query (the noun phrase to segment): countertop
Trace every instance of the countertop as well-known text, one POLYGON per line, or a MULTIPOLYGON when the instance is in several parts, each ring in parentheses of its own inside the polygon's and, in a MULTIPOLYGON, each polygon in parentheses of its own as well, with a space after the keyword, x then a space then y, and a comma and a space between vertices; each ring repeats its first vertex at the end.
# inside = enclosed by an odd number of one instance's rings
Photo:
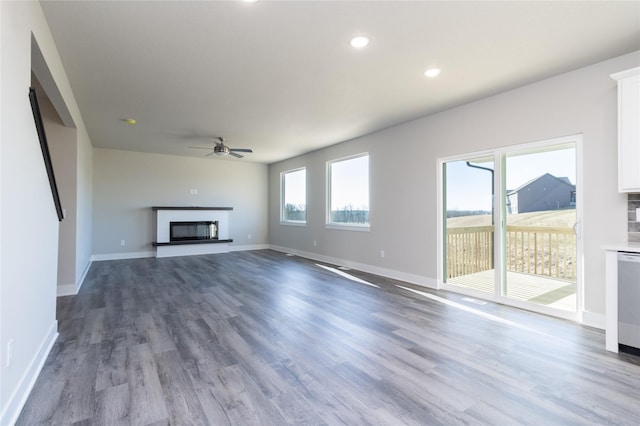
POLYGON ((626 242, 621 242, 619 243, 607 244, 601 247, 605 250, 614 251, 620 251, 629 252, 640 253, 640 243, 626 242))

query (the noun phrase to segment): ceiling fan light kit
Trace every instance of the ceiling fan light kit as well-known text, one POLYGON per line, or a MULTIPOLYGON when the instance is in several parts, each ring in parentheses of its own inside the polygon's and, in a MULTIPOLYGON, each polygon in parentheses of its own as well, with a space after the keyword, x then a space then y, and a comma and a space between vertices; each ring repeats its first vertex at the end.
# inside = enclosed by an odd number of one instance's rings
MULTIPOLYGON (((215 137, 219 141, 214 141, 215 145, 212 149, 214 150, 205 156, 206 157, 215 154, 221 156, 226 156, 230 155, 237 158, 242 158, 244 157, 236 152, 253 153, 252 149, 240 148, 230 148, 224 144, 224 138, 220 137, 215 137)), ((198 147, 189 147, 195 149, 210 149, 212 148, 198 147)))
POLYGON ((230 153, 230 149, 226 146, 221 144, 220 145, 216 145, 214 148, 214 154, 222 156, 227 155, 230 153))

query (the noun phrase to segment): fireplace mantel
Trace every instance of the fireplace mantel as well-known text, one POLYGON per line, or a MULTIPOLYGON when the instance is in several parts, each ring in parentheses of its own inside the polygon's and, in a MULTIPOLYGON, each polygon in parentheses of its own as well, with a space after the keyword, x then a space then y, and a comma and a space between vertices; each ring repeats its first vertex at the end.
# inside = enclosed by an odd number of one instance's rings
POLYGON ((156 249, 156 257, 163 257, 222 253, 229 252, 229 244, 234 241, 229 236, 229 217, 233 207, 184 206, 152 206, 152 210, 156 212, 157 223, 156 230, 156 241, 151 243, 156 249), (186 221, 218 221, 218 239, 182 241, 170 241, 169 229, 171 221, 175 222, 186 221))

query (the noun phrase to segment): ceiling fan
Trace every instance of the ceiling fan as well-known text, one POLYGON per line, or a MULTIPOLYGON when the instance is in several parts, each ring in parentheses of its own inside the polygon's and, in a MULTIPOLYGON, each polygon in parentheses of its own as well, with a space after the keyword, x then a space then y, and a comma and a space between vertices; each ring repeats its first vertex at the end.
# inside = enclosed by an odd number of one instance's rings
MULTIPOLYGON (((204 155, 209 156, 214 154, 222 156, 230 155, 237 158, 243 158, 243 155, 238 154, 237 152, 253 153, 252 149, 230 148, 224 144, 224 137, 216 137, 212 139, 217 139, 217 141, 214 140, 215 144, 211 153, 204 155)), ((188 148, 199 149, 204 149, 211 150, 211 147, 199 147, 193 146, 188 148)))

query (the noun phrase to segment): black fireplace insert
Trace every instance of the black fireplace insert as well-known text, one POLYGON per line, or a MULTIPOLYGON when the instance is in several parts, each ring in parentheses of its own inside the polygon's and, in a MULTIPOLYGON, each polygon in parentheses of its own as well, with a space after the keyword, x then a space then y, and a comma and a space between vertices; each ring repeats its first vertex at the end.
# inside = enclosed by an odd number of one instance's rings
POLYGON ((210 240, 218 240, 218 221, 195 221, 189 222, 181 221, 179 222, 170 222, 170 241, 210 240))

